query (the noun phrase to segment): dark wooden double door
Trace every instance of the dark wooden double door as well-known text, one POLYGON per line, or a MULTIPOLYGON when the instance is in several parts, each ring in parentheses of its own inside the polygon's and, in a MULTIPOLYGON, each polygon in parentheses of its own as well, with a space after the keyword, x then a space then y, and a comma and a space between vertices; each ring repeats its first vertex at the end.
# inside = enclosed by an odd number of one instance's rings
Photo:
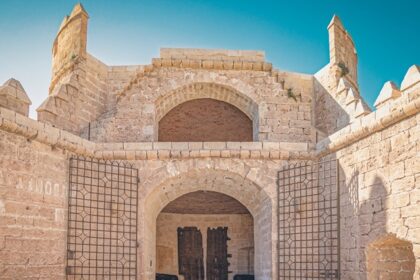
MULTIPOLYGON (((202 235, 199 229, 195 227, 187 227, 183 228, 178 228, 178 254, 179 274, 183 275, 186 280, 204 280, 204 269, 203 246, 202 235)), ((206 269, 206 280, 228 280, 228 268, 229 264, 228 260, 227 243, 229 239, 227 235, 228 227, 220 227, 216 228, 207 228, 207 246, 206 269)))

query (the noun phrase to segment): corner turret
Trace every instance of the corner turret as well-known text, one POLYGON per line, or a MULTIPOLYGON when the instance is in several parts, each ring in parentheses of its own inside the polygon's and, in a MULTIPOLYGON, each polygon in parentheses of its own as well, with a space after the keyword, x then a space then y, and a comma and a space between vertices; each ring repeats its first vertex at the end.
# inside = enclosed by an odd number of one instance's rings
POLYGON ((52 53, 52 78, 50 88, 50 94, 58 81, 63 76, 75 65, 82 61, 86 60, 87 56, 87 36, 88 14, 82 5, 79 3, 74 6, 74 8, 69 16, 65 16, 61 24, 58 32, 53 44, 52 53))

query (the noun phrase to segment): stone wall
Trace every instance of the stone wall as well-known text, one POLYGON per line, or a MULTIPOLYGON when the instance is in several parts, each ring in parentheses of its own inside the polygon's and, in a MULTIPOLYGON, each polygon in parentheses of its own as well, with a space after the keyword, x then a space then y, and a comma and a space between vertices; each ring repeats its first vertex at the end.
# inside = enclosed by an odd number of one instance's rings
MULTIPOLYGON (((375 133, 349 146, 338 151, 336 155, 340 162, 341 238, 346 241, 341 243, 342 273, 344 279, 366 279, 367 263, 366 255, 368 246, 389 234, 393 234, 398 238, 412 244, 415 257, 417 261, 415 279, 420 279, 420 222, 420 213, 419 209, 420 197, 420 163, 418 155, 420 147, 419 115, 415 115, 381 131, 375 133)), ((393 279, 410 279, 402 277, 393 279)))
POLYGON ((53 149, 49 146, 35 141, 31 142, 27 138, 0 130, 0 279, 65 279, 65 273, 67 222, 66 214, 67 210, 68 163, 66 153, 59 149, 53 149))
MULTIPOLYGON (((108 88, 107 101, 107 106, 106 110, 107 114, 111 114, 115 108, 117 100, 118 94, 123 91, 126 86, 130 84, 136 77, 137 73, 144 71, 145 65, 133 65, 131 66, 108 66, 108 71, 107 84, 108 88)), ((106 119, 106 116, 101 117, 106 119)))
POLYGON ((65 75, 61 76, 54 88, 48 97, 37 110, 38 114, 38 120, 73 133, 79 135, 89 127, 89 124, 95 120, 106 111, 107 101, 107 80, 108 70, 107 66, 92 56, 88 54, 86 59, 80 61, 75 65, 74 69, 65 75))
MULTIPOLYGON (((275 270, 273 262, 276 258, 275 241, 275 210, 274 203, 276 172, 285 162, 280 161, 280 143, 237 143, 233 142, 179 143, 151 143, 149 148, 147 143, 123 144, 98 145, 64 131, 30 119, 5 109, 0 109, 0 127, 2 131, 2 141, 8 145, 2 146, 2 165, 2 177, 6 172, 8 180, 2 187, 5 192, 1 197, 3 208, 1 215, 7 218, 2 225, 7 236, 2 236, 3 246, 1 252, 2 275, 9 275, 12 280, 15 274, 50 279, 59 279, 64 276, 66 240, 66 192, 68 173, 68 155, 62 150, 71 151, 79 155, 92 156, 98 155, 106 157, 109 151, 112 158, 116 159, 120 156, 127 160, 131 160, 139 170, 140 183, 139 220, 139 273, 146 279, 153 278, 154 266, 149 267, 149 263, 155 263, 155 234, 157 214, 165 205, 183 194, 199 190, 209 190, 224 193, 236 198, 248 208, 253 215, 257 226, 254 231, 258 256, 255 260, 255 273, 262 279, 271 279, 275 270), (7 248, 9 231, 14 233, 20 238, 17 242, 20 247, 7 248), (54 255, 61 256, 57 260, 41 259, 42 263, 35 267, 27 264, 28 259, 36 263, 39 259, 54 255), (15 262, 10 256, 11 251, 21 249, 23 259, 15 262), (173 149, 183 149, 188 152, 187 157, 177 159, 173 149), (25 174, 23 185, 17 184, 20 177, 19 173, 25 174), (270 162, 263 159, 262 155, 270 156, 270 151, 273 158, 270 162), (24 213, 33 209, 37 212, 32 216, 24 213), (20 207, 10 206, 9 198, 20 207), (51 193, 60 197, 48 200, 51 193), (38 219, 46 224, 38 226, 38 219), (114 149, 124 148, 121 153, 114 149), (139 152, 139 160, 134 156, 139 152), (227 158, 221 157, 222 151, 227 158), (142 157, 144 151, 146 158, 142 157)), ((291 157, 287 151, 283 156, 291 157)))
POLYGON ((204 265, 206 264, 207 240, 207 228, 228 227, 228 236, 231 240, 228 241, 228 254, 233 255, 229 260, 229 271, 233 271, 229 275, 229 279, 232 280, 235 274, 253 274, 254 250, 254 233, 252 216, 248 214, 226 214, 222 215, 184 214, 160 213, 157 219, 156 244, 157 248, 156 271, 159 273, 178 275, 178 254, 177 231, 177 227, 196 227, 201 231, 203 243, 204 265))
MULTIPOLYGON (((276 209, 275 204, 277 171, 291 160, 311 159, 333 152, 340 161, 341 215, 342 239, 349 241, 342 243, 342 271, 344 279, 364 279, 367 271, 366 248, 385 234, 394 234, 397 238, 412 243, 414 256, 418 259, 417 221, 418 159, 418 95, 414 90, 372 113, 361 118, 317 144, 317 154, 310 152, 308 143, 256 142, 183 142, 115 143, 93 143, 67 132, 33 120, 9 110, 0 108, 0 128, 19 149, 7 147, 2 148, 16 157, 20 151, 32 149, 34 153, 63 155, 58 164, 40 157, 42 170, 31 170, 29 165, 24 169, 39 175, 55 166, 60 166, 59 172, 47 173, 65 181, 67 157, 60 151, 65 150, 81 155, 110 159, 121 159, 133 162, 140 171, 139 253, 139 270, 144 280, 153 276, 155 255, 156 219, 159 213, 169 202, 186 193, 198 190, 211 190, 227 194, 237 199, 247 207, 254 217, 255 229, 255 273, 262 279, 276 278, 276 209)), ((3 169, 9 172, 10 157, 5 157, 3 169)), ((65 199, 54 207, 66 210, 65 199)), ((61 264, 50 264, 53 269, 61 270, 65 267, 61 264)), ((36 251, 27 251, 27 258, 36 258, 36 251)), ((65 246, 65 240, 57 240, 57 246, 65 246)), ((20 193, 15 200, 20 201, 24 196, 20 193)), ((38 271, 30 270, 37 276, 38 271)), ((8 268, 16 268, 11 263, 8 268)), ((3 257, 5 263, 9 257, 3 257)), ((25 160, 32 158, 25 156, 25 160)))
MULTIPOLYGON (((167 143, 95 144, 67 132, 33 120, 5 109, 0 109, 0 127, 7 140, 8 145, 1 148, 8 153, 2 153, 2 172, 8 174, 12 182, 20 178, 16 171, 31 175, 34 180, 39 179, 45 182, 48 193, 58 186, 67 187, 68 169, 68 155, 64 150, 80 155, 104 157, 110 159, 123 159, 131 161, 139 170, 140 183, 139 188, 139 275, 145 279, 152 279, 154 274, 156 225, 157 214, 171 201, 184 194, 199 190, 210 190, 226 194, 236 198, 250 210, 257 225, 254 232, 258 256, 255 260, 255 273, 263 279, 271 279, 275 269, 274 261, 276 257, 275 241, 275 189, 276 172, 285 162, 279 158, 300 155, 287 152, 280 154, 280 143, 237 143, 233 142, 177 143, 167 143), (23 166, 12 164, 22 150, 29 153, 21 156, 23 166), (182 151, 188 152, 183 158, 177 157, 182 151), (263 160, 262 156, 269 158, 271 153, 272 161, 263 160), (37 155, 34 159, 31 154, 37 155)), ((66 191, 60 192, 61 196, 55 204, 49 202, 48 196, 43 193, 38 199, 32 192, 26 195, 26 189, 36 190, 33 181, 23 190, 12 192, 14 200, 25 207, 35 205, 42 209, 46 208, 52 211, 45 214, 52 220, 46 228, 38 228, 48 239, 52 238, 48 231, 53 230, 61 237, 42 245, 48 248, 48 254, 62 254, 58 262, 50 261, 37 270, 27 264, 24 268, 15 263, 9 263, 7 246, 0 250, 2 267, 7 275, 22 269, 23 274, 48 279, 59 279, 64 275, 66 239, 66 191), (51 278, 42 269, 55 272, 51 278)), ((23 240, 37 240, 37 231, 32 232, 28 230, 20 235, 23 240)), ((25 261, 29 259, 37 259, 40 253, 32 248, 24 253, 25 261)), ((2 219, 5 223, 4 227, 8 230, 15 227, 14 220, 2 219)), ((26 208, 15 214, 10 214, 17 218, 24 214, 26 208)), ((15 182, 5 187, 16 190, 15 182)), ((7 206, 1 215, 9 215, 7 206)), ((3 197, 9 197, 8 192, 0 198, 7 204, 3 197)), ((32 228, 32 219, 28 228, 32 228)))
MULTIPOLYGON (((139 71, 136 76, 122 91, 117 93, 117 101, 114 107, 110 109, 96 121, 91 124, 91 139, 100 142, 121 142, 156 141, 158 137, 158 124, 162 117, 174 107, 190 100, 202 98, 211 98, 229 103, 237 107, 251 118, 253 122, 253 139, 263 141, 296 141, 310 143, 314 142, 315 133, 312 124, 312 101, 313 81, 310 75, 286 73, 275 71, 248 70, 248 71, 197 68, 181 66, 166 66, 160 61, 139 71)), ((115 80, 112 88, 120 88, 115 80)), ((115 96, 115 92, 110 92, 109 96, 115 96)))
MULTIPOLYGON (((415 115, 359 141, 337 152, 341 167, 342 237, 346 242, 342 243, 343 279, 363 279, 366 272, 366 247, 384 234, 394 233, 397 237, 412 243, 414 255, 418 258, 418 246, 416 221, 418 213, 416 205, 418 201, 416 197, 417 191, 418 163, 416 156, 418 149, 418 115, 415 115)), ((199 157, 180 159, 173 161, 159 160, 158 155, 167 147, 168 155, 160 155, 162 159, 169 159, 174 150, 181 147, 184 143, 150 143, 150 148, 145 143, 132 145, 116 144, 103 145, 97 156, 107 156, 107 148, 111 153, 108 158, 120 158, 129 159, 130 149, 143 147, 143 150, 134 150, 134 160, 138 152, 144 151, 146 156, 149 150, 157 156, 135 162, 141 173, 141 190, 147 191, 140 196, 145 197, 165 180, 191 170, 200 170, 200 176, 213 169, 236 170, 237 173, 258 183, 274 199, 276 171, 282 166, 281 162, 248 159, 251 151, 247 150, 248 157, 242 159, 229 153, 228 158, 222 159, 220 150, 210 150, 199 157), (218 151, 211 158, 211 151, 218 151), (125 146, 128 150, 122 153, 125 146)), ((21 151, 33 149, 30 153, 46 155, 50 153, 58 157, 58 165, 60 169, 54 172, 54 179, 62 177, 62 184, 66 185, 66 158, 59 149, 54 150, 38 142, 48 140, 41 132, 47 128, 43 124, 40 128, 40 133, 28 134, 39 124, 34 121, 24 121, 24 117, 10 118, 6 110, 2 109, 2 129, 13 129, 14 133, 3 133, 9 145, 1 149, 9 152, 11 156, 4 157, 2 169, 8 173, 16 170, 29 170, 35 174, 43 174, 44 170, 49 170, 56 164, 47 157, 37 157, 46 165, 37 165, 36 169, 27 165, 21 169, 17 165, 11 170, 10 160, 17 157, 21 151), (28 142, 28 136, 37 134, 38 139, 28 142), (16 135, 23 132, 27 133, 24 137, 16 135)), ((84 140, 77 138, 72 139, 71 135, 53 128, 49 128, 51 137, 57 130, 65 139, 54 138, 56 143, 61 147, 84 154, 90 149, 94 151, 95 147, 85 143, 85 150, 74 147, 83 146, 84 140), (68 143, 64 146, 64 141, 73 141, 68 143)), ((267 224, 266 219, 255 216, 258 229, 267 224)), ((255 242, 264 242, 276 239, 272 236, 262 239, 260 234, 255 242)), ((65 199, 61 198, 59 205, 54 205, 60 209, 65 209, 65 199)), ((229 193, 234 197, 253 197, 240 193, 229 193)), ((265 143, 253 143, 261 146, 260 150, 255 150, 261 155, 265 143)), ((37 258, 33 251, 26 253, 29 258, 37 258)), ((223 143, 223 148, 231 147, 236 143, 223 143)), ((21 160, 28 161, 32 157, 25 155, 21 160)), ((20 192, 16 200, 21 201, 23 196, 20 192)), ((200 143, 202 148, 213 143, 200 143)), ((62 225, 61 230, 63 235, 66 228, 62 225)), ((57 185, 51 182, 46 188, 57 185)), ((257 206, 266 203, 250 203, 257 206)), ((145 218, 153 215, 140 214, 145 218)), ((17 174, 10 177, 16 180, 17 174)), ((2 214, 8 213, 6 207, 2 214)), ((268 233, 272 231, 265 230, 261 232, 268 233)), ((186 182, 186 177, 179 180, 186 182)), ((62 239, 60 245, 65 246, 62 239)), ((187 151, 190 144, 186 143, 187 151)), ((251 144, 243 143, 244 147, 251 144)), ((242 146, 238 142, 238 149, 242 146)), ((16 268, 13 263, 10 267, 16 268)))

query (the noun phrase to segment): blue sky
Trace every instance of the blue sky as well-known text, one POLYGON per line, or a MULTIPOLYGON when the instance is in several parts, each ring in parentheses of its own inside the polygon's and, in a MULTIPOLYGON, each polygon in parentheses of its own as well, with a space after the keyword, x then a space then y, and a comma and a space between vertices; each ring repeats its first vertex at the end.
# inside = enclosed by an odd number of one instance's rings
MULTIPOLYGON (((379 1, 375 0, 262 1, 233 0, 215 1, 184 1, 180 0, 162 1, 133 1, 85 0, 81 1, 90 15, 88 35, 88 52, 110 65, 149 64, 152 57, 158 57, 160 47, 179 47, 265 50, 267 59, 278 69, 307 73, 314 73, 328 63, 328 34, 326 28, 333 14, 338 14, 355 41, 359 57, 359 79, 362 95, 371 107, 385 81, 391 80, 400 84, 408 68, 414 64, 420 64, 420 22, 418 15, 420 0, 379 1)), ((0 84, 12 77, 21 81, 32 101, 31 116, 36 117, 34 111, 47 96, 51 72, 51 46, 63 17, 70 12, 76 0, 19 0, 9 1, 1 0, 0 8, 0 84)))

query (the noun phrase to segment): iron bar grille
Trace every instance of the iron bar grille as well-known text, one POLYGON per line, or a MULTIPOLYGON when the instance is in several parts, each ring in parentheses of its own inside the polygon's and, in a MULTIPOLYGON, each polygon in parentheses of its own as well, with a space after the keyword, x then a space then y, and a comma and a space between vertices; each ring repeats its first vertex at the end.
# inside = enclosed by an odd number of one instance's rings
POLYGON ((278 172, 278 279, 340 279, 339 240, 339 207, 337 167, 337 160, 324 160, 317 162, 300 162, 291 164, 278 172))
POLYGON ((67 262, 67 279, 136 279, 137 271, 137 222, 138 170, 126 163, 113 161, 106 161, 79 157, 70 159, 69 176, 68 219, 67 262))

